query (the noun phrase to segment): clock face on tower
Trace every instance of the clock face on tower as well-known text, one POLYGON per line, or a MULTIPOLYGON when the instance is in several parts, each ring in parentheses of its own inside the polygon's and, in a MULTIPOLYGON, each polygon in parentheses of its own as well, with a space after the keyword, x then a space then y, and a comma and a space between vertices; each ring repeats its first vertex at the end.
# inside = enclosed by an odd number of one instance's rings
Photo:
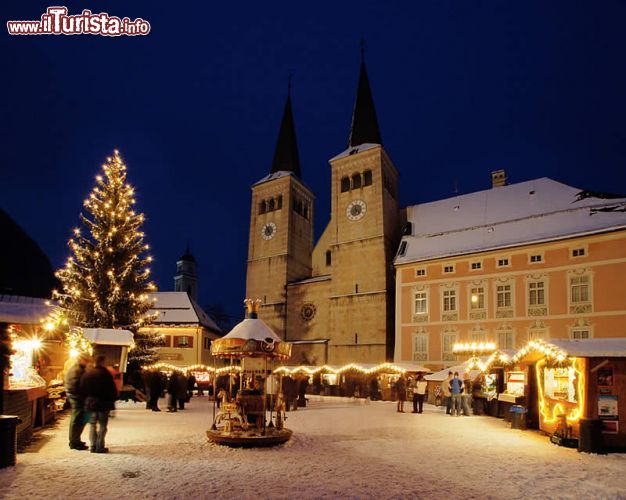
POLYGON ((361 219, 365 215, 366 211, 366 203, 361 200, 353 200, 347 207, 346 211, 346 215, 349 220, 356 221, 361 219))
POLYGON ((273 222, 269 222, 263 226, 261 233, 262 237, 264 240, 268 240, 274 237, 276 233, 277 229, 276 224, 273 222))

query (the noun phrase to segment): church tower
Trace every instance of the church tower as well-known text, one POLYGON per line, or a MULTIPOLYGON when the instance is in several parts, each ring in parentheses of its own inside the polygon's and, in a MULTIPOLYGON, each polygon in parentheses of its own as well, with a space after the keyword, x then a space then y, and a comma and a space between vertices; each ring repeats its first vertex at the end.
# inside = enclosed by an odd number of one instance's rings
POLYGON ((197 302, 198 292, 198 287, 196 269, 196 262, 194 257, 190 252, 188 245, 186 251, 177 261, 177 265, 176 274, 174 278, 175 284, 175 291, 180 292, 186 292, 193 299, 197 302))
POLYGON ((287 284, 310 276, 313 233, 314 196, 300 179, 300 166, 292 108, 290 86, 289 88, 270 173, 252 186, 252 199, 247 270, 246 298, 263 300, 258 314, 281 338, 285 338, 286 328, 286 296, 287 284))
POLYGON ((347 149, 330 160, 332 174, 331 223, 333 238, 330 246, 333 268, 330 311, 330 329, 334 335, 330 345, 332 362, 361 361, 392 359, 394 327, 394 295, 395 291, 392 261, 399 242, 401 221, 398 200, 398 172, 384 149, 364 59, 362 55, 358 85, 347 149))

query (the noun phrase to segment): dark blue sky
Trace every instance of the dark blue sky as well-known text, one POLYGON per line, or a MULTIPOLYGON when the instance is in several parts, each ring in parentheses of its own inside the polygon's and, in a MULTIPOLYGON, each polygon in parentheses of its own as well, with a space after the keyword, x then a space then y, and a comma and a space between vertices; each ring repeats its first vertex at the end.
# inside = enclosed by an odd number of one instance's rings
MULTIPOLYGON (((269 171, 286 92, 287 75, 293 73, 293 103, 304 181, 316 192, 316 235, 325 227, 330 209, 330 169, 327 160, 346 147, 358 73, 360 37, 367 39, 366 59, 384 143, 401 174, 400 194, 403 205, 451 196, 456 183, 461 194, 490 186, 489 171, 505 167, 512 183, 546 175, 583 188, 626 193, 626 3, 622 1, 396 1, 358 1, 338 2, 229 2, 62 1, 75 14, 83 9, 148 20, 153 28, 148 37, 120 38, 85 36, 0 37, 2 61, 0 124, 2 207, 39 243, 57 268, 68 255, 67 239, 103 160, 115 148, 120 149, 129 166, 129 179, 137 188, 139 209, 147 215, 146 232, 155 257, 155 279, 162 290, 172 289, 175 264, 188 239, 199 264, 201 304, 221 303, 238 316, 244 295, 251 184, 269 171)), ((3 27, 8 19, 37 19, 50 3, 4 0, 0 9, 3 27)))

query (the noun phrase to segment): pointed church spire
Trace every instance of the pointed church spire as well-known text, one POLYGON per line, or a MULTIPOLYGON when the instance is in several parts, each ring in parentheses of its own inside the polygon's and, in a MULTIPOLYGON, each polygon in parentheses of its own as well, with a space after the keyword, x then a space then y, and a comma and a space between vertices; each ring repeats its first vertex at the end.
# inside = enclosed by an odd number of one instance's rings
POLYGON ((362 38, 361 43, 361 59, 360 72, 357 93, 353 113, 348 147, 352 147, 367 143, 382 144, 382 140, 379 128, 373 99, 365 64, 364 51, 364 41, 362 38))
POLYGON ((291 76, 289 76, 288 87, 288 92, 277 142, 271 169, 271 173, 282 171, 292 171, 296 176, 300 177, 300 164, 291 101, 291 76))

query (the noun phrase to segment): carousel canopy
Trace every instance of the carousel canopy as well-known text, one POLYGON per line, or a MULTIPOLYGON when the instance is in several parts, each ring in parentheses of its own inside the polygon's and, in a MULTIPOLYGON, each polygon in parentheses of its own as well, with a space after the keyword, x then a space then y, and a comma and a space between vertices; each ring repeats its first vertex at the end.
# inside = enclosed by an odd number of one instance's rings
POLYGON ((213 341, 211 347, 211 353, 216 356, 231 357, 274 357, 284 359, 289 358, 291 353, 291 344, 283 341, 261 320, 257 318, 247 318, 238 324, 224 337, 213 341))

